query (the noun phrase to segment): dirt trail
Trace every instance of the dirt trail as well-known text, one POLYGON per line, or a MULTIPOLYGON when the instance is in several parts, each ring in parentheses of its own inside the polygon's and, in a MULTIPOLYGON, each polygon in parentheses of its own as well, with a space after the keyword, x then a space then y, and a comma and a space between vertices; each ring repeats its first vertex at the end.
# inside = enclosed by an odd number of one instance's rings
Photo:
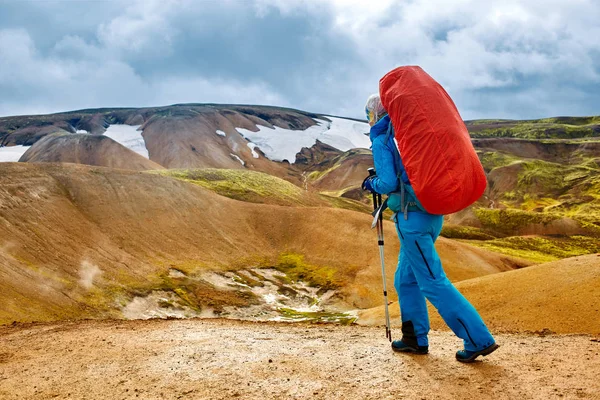
POLYGON ((429 356, 410 356, 392 353, 380 327, 241 322, 224 320, 151 320, 147 321, 107 321, 47 324, 0 328, 0 399, 123 399, 230 398, 259 399, 271 398, 372 399, 402 398, 419 399, 487 398, 502 399, 600 398, 600 356, 600 342, 590 336, 565 336, 497 335, 502 347, 490 357, 471 365, 460 364, 454 360, 454 353, 461 343, 448 332, 432 332, 429 356))

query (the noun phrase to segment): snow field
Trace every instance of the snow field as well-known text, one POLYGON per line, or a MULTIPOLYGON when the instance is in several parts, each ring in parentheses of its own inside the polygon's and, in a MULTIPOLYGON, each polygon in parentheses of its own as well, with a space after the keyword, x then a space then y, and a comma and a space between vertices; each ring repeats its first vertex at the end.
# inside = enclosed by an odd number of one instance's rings
POLYGON ((149 154, 142 136, 142 131, 138 130, 141 125, 134 126, 119 124, 115 124, 108 127, 104 135, 111 138, 122 145, 139 154, 149 160, 149 154))
POLYGON ((26 146, 19 145, 15 146, 0 147, 0 162, 18 162, 21 157, 31 146, 26 146))
POLYGON ((235 128, 242 136, 251 142, 247 145, 252 149, 256 146, 270 159, 274 161, 280 161, 287 160, 291 163, 295 162, 295 155, 304 147, 311 148, 318 140, 344 152, 354 148, 370 148, 370 140, 364 133, 369 132, 370 127, 367 123, 332 117, 327 117, 332 122, 317 119, 317 124, 303 131, 287 129, 276 127, 272 129, 258 124, 259 131, 255 132, 241 128, 235 128))

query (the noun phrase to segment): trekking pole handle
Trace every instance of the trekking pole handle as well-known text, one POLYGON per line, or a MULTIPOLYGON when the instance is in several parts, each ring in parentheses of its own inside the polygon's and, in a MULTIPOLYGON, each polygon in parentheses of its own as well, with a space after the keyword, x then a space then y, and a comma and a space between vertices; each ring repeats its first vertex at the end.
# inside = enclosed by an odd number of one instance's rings
POLYGON ((368 170, 369 176, 375 176, 376 174, 375 168, 369 168, 368 170))

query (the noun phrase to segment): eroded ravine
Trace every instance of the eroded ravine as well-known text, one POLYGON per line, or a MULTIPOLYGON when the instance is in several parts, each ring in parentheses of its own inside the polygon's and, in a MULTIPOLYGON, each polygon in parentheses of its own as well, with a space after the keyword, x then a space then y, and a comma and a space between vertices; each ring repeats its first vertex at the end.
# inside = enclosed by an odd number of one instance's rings
POLYGON ((168 277, 173 281, 186 280, 186 284, 176 287, 171 290, 160 289, 152 290, 143 295, 137 295, 122 307, 123 316, 128 319, 215 317, 257 321, 298 321, 331 322, 346 324, 354 322, 357 316, 352 312, 343 311, 336 307, 336 297, 339 293, 334 289, 320 287, 302 280, 294 280, 284 272, 271 268, 252 268, 243 270, 219 272, 212 271, 203 273, 197 276, 188 276, 179 270, 171 269, 168 277), (193 291, 195 285, 201 288, 208 286, 224 295, 247 300, 246 304, 226 305, 211 308, 210 302, 199 306, 188 299, 188 292, 193 291))

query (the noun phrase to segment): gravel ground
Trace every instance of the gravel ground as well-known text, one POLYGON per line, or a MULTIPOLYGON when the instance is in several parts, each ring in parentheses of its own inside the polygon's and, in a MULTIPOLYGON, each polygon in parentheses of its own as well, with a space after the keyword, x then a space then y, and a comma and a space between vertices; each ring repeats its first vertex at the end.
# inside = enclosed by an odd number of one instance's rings
POLYGON ((431 332, 429 356, 413 356, 393 353, 381 327, 246 322, 214 319, 194 320, 92 321, 8 326, 0 327, 0 399, 176 399, 180 398, 217 399, 313 398, 318 399, 487 399, 553 399, 600 398, 600 339, 591 336, 503 334, 496 337, 502 347, 489 357, 470 365, 459 364, 453 357, 462 344, 450 332, 431 332))

